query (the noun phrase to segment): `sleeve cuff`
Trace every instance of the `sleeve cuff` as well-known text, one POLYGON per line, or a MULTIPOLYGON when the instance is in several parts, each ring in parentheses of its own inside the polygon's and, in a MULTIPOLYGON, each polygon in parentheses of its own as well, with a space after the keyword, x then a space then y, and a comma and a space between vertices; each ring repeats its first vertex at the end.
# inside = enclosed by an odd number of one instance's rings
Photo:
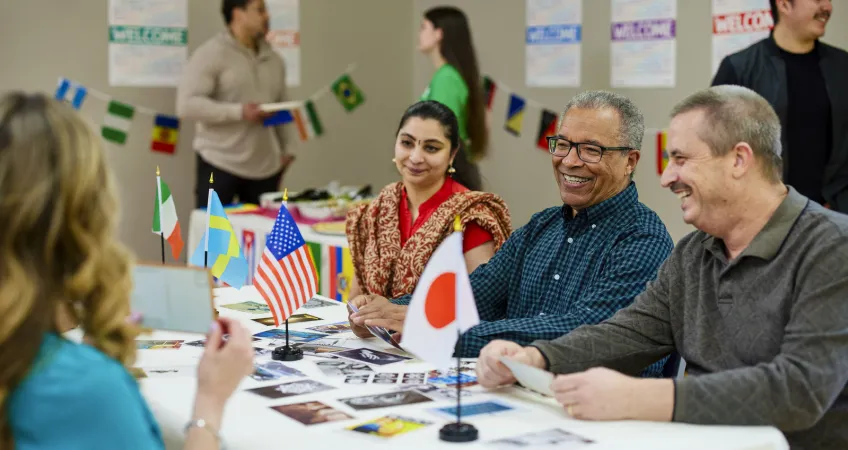
POLYGON ((398 298, 392 299, 391 298, 390 302, 396 305, 403 305, 408 306, 411 300, 411 295, 406 295, 398 298))
POLYGON ((545 352, 539 346, 534 344, 531 344, 527 347, 532 347, 537 349, 541 355, 545 363, 545 365, 544 370, 549 371, 550 371, 550 362, 549 358, 545 352))

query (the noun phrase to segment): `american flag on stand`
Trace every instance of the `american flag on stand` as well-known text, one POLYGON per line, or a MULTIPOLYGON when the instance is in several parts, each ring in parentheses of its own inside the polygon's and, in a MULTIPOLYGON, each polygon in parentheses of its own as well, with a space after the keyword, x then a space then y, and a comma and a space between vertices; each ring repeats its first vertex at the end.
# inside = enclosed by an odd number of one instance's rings
POLYGON ((305 242, 284 203, 280 209, 271 233, 267 235, 266 246, 254 277, 254 285, 269 306, 277 326, 279 326, 302 305, 314 296, 318 291, 317 276, 315 266, 305 242))

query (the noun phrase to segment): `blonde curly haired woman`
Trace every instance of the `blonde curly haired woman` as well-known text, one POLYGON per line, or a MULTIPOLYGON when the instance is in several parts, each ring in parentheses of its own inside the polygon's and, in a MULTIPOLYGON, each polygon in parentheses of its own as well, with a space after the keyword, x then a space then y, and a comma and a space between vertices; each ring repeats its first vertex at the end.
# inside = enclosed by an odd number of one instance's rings
MULTIPOLYGON (((158 449, 164 447, 158 427, 127 368, 134 358, 137 329, 129 320, 130 258, 113 236, 117 212, 112 177, 105 161, 99 138, 70 107, 43 96, 12 93, 0 97, 0 448, 21 450, 38 449, 158 449), (62 337, 62 332, 79 326, 84 330, 86 343, 75 343, 62 337)), ((212 324, 206 349, 199 366, 194 418, 188 430, 186 449, 218 449, 217 432, 225 403, 244 376, 251 372, 253 354, 248 331, 238 324, 227 320, 212 324), (225 346, 222 336, 227 330, 231 335, 225 346)))

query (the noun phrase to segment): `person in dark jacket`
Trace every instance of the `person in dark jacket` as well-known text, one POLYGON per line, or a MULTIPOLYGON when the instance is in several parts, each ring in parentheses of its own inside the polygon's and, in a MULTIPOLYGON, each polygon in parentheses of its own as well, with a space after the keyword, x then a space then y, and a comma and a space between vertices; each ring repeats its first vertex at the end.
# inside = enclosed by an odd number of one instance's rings
POLYGON ((747 87, 766 98, 778 114, 782 129, 781 133, 784 182, 812 200, 838 211, 848 214, 848 75, 848 52, 821 42, 832 11, 832 0, 770 0, 772 12, 776 24, 769 37, 724 58, 712 82, 713 86, 731 84, 747 87))

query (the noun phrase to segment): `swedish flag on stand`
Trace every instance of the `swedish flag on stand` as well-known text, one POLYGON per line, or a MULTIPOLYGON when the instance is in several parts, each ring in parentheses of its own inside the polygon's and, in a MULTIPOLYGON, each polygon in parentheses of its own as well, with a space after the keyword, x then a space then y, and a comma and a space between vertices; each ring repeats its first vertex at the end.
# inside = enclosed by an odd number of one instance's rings
POLYGON ((235 233, 218 196, 214 190, 210 190, 210 193, 207 230, 201 239, 190 260, 191 265, 203 267, 208 232, 208 253, 207 262, 213 276, 233 287, 240 288, 245 284, 248 273, 248 264, 240 248, 238 238, 235 233))

